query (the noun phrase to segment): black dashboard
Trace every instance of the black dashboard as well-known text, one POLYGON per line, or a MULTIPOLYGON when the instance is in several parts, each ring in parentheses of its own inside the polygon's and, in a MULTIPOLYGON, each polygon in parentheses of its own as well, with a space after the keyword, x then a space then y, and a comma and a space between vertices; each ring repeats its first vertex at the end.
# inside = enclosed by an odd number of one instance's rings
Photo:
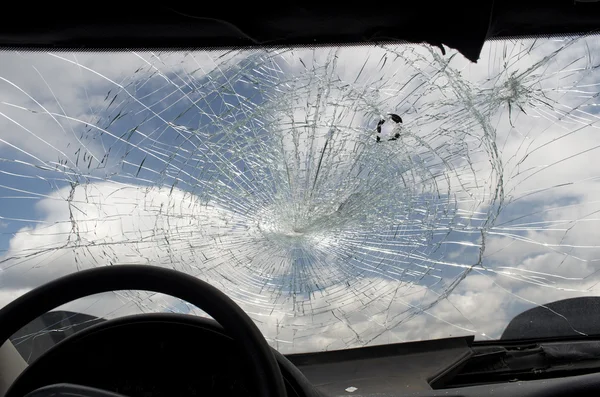
MULTIPOLYGON (((68 337, 37 359, 36 365, 27 368, 11 388, 12 395, 24 395, 43 386, 60 383, 83 385, 132 397, 175 396, 258 396, 247 363, 235 343, 214 320, 179 314, 144 314, 98 323, 68 337)), ((600 390, 600 373, 551 379, 496 383, 466 387, 444 387, 440 380, 458 370, 472 355, 472 337, 451 338, 336 351, 284 356, 273 350, 285 381, 288 397, 363 396, 375 397, 418 396, 536 396, 597 395, 600 390)))

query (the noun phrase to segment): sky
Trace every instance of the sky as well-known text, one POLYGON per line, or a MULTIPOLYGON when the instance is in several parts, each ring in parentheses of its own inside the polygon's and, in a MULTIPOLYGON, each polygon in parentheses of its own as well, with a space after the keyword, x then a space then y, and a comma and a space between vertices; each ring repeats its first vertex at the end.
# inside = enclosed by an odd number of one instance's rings
MULTIPOLYGON (((284 353, 328 350, 471 334, 480 339, 497 339, 513 316, 531 307, 570 297, 599 295, 598 213, 600 206, 595 159, 598 152, 598 44, 591 35, 567 38, 490 41, 475 64, 449 48, 443 56, 439 49, 424 45, 176 53, 0 53, 0 306, 46 281, 86 268, 130 263, 173 268, 206 280, 233 298, 255 321, 271 345, 284 353), (397 124, 389 114, 403 117, 397 124)), ((69 309, 109 318, 141 312, 169 311, 203 313, 171 297, 140 291, 121 291, 84 298, 67 305, 69 309)))

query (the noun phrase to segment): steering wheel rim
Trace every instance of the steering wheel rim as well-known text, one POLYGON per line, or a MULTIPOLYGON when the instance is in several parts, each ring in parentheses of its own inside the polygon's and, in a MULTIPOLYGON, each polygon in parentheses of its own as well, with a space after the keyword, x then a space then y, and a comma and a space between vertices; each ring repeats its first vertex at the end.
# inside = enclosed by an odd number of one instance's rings
POLYGON ((155 266, 141 265, 117 265, 84 270, 59 278, 34 289, 21 296, 0 310, 0 345, 4 344, 11 336, 31 321, 52 309, 80 298, 95 294, 119 290, 143 290, 167 294, 186 301, 203 310, 221 325, 229 336, 234 340, 253 365, 251 369, 256 381, 257 390, 263 397, 286 397, 286 391, 284 381, 279 367, 270 347, 252 320, 236 303, 215 287, 193 276, 173 270, 155 266))

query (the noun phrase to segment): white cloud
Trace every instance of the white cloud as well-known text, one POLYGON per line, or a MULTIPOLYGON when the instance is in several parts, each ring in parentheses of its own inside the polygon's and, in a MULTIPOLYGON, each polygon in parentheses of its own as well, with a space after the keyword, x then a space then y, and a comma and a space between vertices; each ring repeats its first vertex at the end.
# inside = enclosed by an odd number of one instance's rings
MULTIPOLYGON (((400 282, 370 277, 358 279, 350 287, 333 285, 313 294, 310 299, 298 297, 296 301, 284 293, 278 301, 271 301, 271 296, 260 292, 267 287, 259 283, 258 274, 226 260, 232 257, 219 258, 222 248, 230 245, 226 240, 236 241, 235 228, 222 226, 228 223, 235 223, 236 215, 215 207, 200 205, 190 195, 178 190, 157 189, 144 192, 137 186, 118 185, 106 182, 77 188, 71 199, 72 209, 62 197, 70 196, 67 188, 36 204, 43 222, 40 226, 23 228, 11 241, 6 259, 0 279, 8 294, 4 302, 34 286, 75 271, 95 266, 104 266, 118 258, 123 263, 137 263, 171 267, 194 274, 216 286, 231 296, 256 320, 259 327, 283 351, 304 351, 316 348, 341 348, 345 344, 360 345, 399 322, 419 305, 436 298, 425 296, 425 288, 400 282), (238 284, 242 277, 253 277, 258 284, 238 284), (345 323, 335 319, 347 317, 349 312, 352 316, 345 323), (376 301, 369 301, 370 294, 379 296, 376 301), (71 229, 77 223, 77 235, 71 229), (165 216, 159 215, 162 207, 165 216), (356 340, 357 332, 362 339, 356 340), (163 242, 170 239, 169 246, 163 242)), ((142 292, 129 292, 82 299, 66 307, 95 315, 112 317, 141 311, 166 310, 176 302, 172 299, 142 292)))
POLYGON ((0 67, 0 113, 0 138, 6 142, 0 142, 0 148, 13 153, 15 147, 36 157, 26 159, 35 164, 48 161, 57 161, 57 157, 72 158, 77 147, 84 147, 101 158, 104 151, 100 142, 82 135, 85 123, 98 123, 98 117, 111 101, 115 94, 119 94, 113 105, 113 109, 143 86, 162 87, 170 92, 176 87, 188 85, 192 78, 198 79, 218 69, 225 60, 232 64, 248 55, 244 53, 211 52, 186 54, 178 53, 115 53, 110 55, 110 62, 103 54, 85 53, 29 53, 3 52, 0 67), (160 71, 169 70, 169 77, 160 71))

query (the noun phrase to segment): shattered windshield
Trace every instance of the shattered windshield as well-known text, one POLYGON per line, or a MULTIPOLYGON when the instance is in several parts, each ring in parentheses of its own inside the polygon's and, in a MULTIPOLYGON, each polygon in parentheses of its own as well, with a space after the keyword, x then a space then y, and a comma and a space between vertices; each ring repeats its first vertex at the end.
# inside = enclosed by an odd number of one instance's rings
MULTIPOLYGON (((91 267, 130 264, 169 267, 204 279, 230 296, 252 317, 271 345, 283 353, 330 350, 470 334, 479 339, 498 339, 511 319, 521 311, 559 299, 598 295, 600 190, 598 166, 598 39, 594 36, 488 41, 477 63, 472 63, 452 49, 410 44, 361 47, 195 52, 36 53, 6 52, 0 53, 0 304, 4 305, 31 288, 62 275, 91 267)), ((119 291, 78 300, 69 309, 107 319, 132 313, 160 311, 203 314, 190 305, 167 296, 140 291, 119 291)))

